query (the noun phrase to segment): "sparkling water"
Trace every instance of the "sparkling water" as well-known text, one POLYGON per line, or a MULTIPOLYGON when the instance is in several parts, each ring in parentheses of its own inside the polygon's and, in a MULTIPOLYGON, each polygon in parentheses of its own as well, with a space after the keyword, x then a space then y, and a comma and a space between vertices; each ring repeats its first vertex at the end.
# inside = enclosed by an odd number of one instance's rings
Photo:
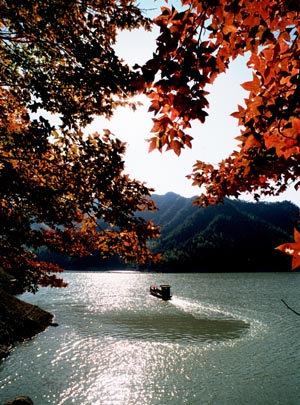
POLYGON ((41 289, 36 295, 24 294, 21 298, 53 313, 59 326, 52 327, 30 340, 16 346, 9 357, 0 362, 0 404, 18 395, 29 395, 36 405, 56 404, 99 405, 190 405, 213 404, 248 405, 300 404, 300 319, 282 303, 281 298, 300 313, 300 273, 263 273, 173 274, 125 272, 65 272, 65 279, 70 283, 66 289, 41 289), (172 301, 163 301, 149 294, 149 287, 153 284, 171 284, 172 301))

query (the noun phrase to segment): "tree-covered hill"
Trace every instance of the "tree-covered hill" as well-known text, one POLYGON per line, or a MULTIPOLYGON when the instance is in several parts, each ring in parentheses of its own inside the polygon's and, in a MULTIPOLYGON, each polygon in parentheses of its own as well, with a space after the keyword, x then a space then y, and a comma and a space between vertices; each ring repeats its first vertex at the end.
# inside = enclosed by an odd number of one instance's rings
POLYGON ((200 208, 192 205, 193 198, 185 198, 173 193, 168 193, 164 195, 152 195, 158 207, 158 211, 144 214, 146 218, 161 226, 161 238, 153 242, 153 249, 157 252, 162 252, 164 256, 162 266, 175 271, 247 271, 265 270, 290 271, 290 258, 275 250, 276 246, 293 238, 293 229, 296 223, 300 208, 290 202, 264 203, 255 203, 226 199, 224 204, 210 206, 206 208, 200 208))
MULTIPOLYGON (((299 207, 289 201, 273 203, 254 203, 237 200, 226 199, 224 203, 203 208, 193 205, 194 198, 186 198, 171 192, 164 195, 151 195, 159 210, 152 212, 146 211, 138 215, 161 226, 161 237, 151 241, 151 248, 154 252, 163 254, 163 260, 155 269, 181 272, 200 271, 291 271, 291 258, 276 250, 275 247, 285 242, 293 240, 293 230, 299 216, 299 207)), ((39 259, 58 263, 66 269, 102 269, 123 268, 127 266, 116 256, 106 260, 102 259, 98 253, 85 257, 74 259, 51 252, 47 249, 39 249, 39 259)), ((148 270, 148 266, 141 266, 142 269, 148 270)))

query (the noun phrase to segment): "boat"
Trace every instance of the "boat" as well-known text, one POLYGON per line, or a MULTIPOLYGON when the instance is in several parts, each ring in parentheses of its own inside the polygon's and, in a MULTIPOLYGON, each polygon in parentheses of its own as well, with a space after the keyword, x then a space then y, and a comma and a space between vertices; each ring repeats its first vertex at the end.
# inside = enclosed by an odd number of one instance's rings
POLYGON ((160 288, 154 285, 150 286, 150 294, 154 296, 163 300, 170 300, 172 297, 170 291, 170 285, 160 285, 160 288))

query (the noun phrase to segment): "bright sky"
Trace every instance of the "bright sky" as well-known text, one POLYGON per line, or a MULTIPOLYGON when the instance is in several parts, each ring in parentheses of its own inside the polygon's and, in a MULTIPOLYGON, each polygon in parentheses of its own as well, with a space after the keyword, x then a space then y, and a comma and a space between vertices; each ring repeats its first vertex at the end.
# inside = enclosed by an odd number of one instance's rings
MULTIPOLYGON (((155 193, 162 194, 172 191, 186 197, 190 197, 199 194, 199 188, 193 186, 186 176, 192 172, 192 167, 197 159, 214 164, 225 158, 233 151, 237 144, 234 138, 240 134, 237 125, 237 120, 229 115, 237 109, 237 105, 242 103, 246 93, 239 84, 251 79, 252 73, 245 68, 245 63, 241 59, 234 62, 228 72, 219 77, 211 88, 209 99, 210 107, 208 111, 209 115, 205 124, 194 123, 189 133, 194 139, 192 149, 184 149, 179 158, 173 151, 162 153, 155 151, 148 153, 149 144, 145 141, 152 136, 150 132, 152 125, 152 114, 147 112, 150 102, 145 98, 140 98, 144 105, 134 112, 127 108, 117 110, 113 119, 105 124, 100 118, 95 121, 91 130, 95 130, 98 125, 110 129, 118 138, 127 143, 127 150, 125 160, 127 173, 133 178, 146 182, 146 185, 155 189, 155 193)), ((121 32, 115 50, 129 65, 140 64, 150 59, 155 48, 155 32, 150 33, 142 30, 121 32)), ((273 201, 288 199, 299 205, 299 197, 293 189, 273 201)), ((163 1, 157 1, 156 6, 163 3, 163 1)), ((246 195, 244 199, 250 199, 246 195)))

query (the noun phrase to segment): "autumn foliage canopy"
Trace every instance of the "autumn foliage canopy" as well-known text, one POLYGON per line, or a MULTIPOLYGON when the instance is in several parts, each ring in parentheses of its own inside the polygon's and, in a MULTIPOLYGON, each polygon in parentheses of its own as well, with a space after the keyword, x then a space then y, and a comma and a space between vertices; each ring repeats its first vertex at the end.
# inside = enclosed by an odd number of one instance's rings
MULTIPOLYGON (((157 49, 152 58, 143 66, 136 66, 144 75, 137 85, 147 94, 151 101, 150 111, 154 112, 153 136, 149 140, 151 150, 172 150, 179 156, 183 148, 192 146, 192 138, 189 133, 193 119, 204 123, 209 112, 208 93, 208 85, 212 85, 218 76, 227 71, 232 61, 239 57, 245 58, 248 67, 252 72, 252 80, 241 84, 248 96, 232 115, 238 120, 241 132, 237 136, 239 148, 216 166, 198 160, 194 165, 193 173, 189 176, 195 186, 199 186, 204 191, 195 201, 200 207, 222 202, 225 196, 239 197, 243 192, 251 193, 257 201, 262 196, 277 196, 293 184, 296 190, 300 187, 300 2, 296 0, 201 0, 197 1, 182 0, 180 11, 170 6, 163 7, 162 12, 154 21, 161 31, 157 39, 157 49)), ((298 244, 288 253, 299 259, 299 239, 298 244)))
POLYGON ((132 85, 136 76, 116 55, 113 49, 118 29, 149 28, 149 23, 131 1, 81 1, 59 0, 50 1, 12 0, 0 0, 0 52, 1 56, 0 75, 1 82, 0 93, 0 267, 16 279, 20 289, 35 291, 38 285, 63 286, 64 282, 54 274, 62 270, 57 265, 36 260, 35 251, 41 246, 72 256, 84 256, 95 250, 100 252, 103 257, 116 254, 127 261, 146 262, 155 259, 147 247, 147 240, 158 235, 158 229, 135 214, 139 211, 155 208, 153 202, 149 199, 150 191, 145 185, 128 177, 124 172, 124 160, 125 146, 107 130, 87 135, 82 134, 84 127, 91 122, 95 114, 110 117, 116 107, 130 102, 130 98, 136 91, 132 85))
POLYGON ((0 179, 0 267, 15 277, 23 289, 34 291, 38 285, 62 286, 64 282, 54 274, 62 269, 54 264, 37 261, 34 251, 42 246, 70 255, 84 256, 96 249, 105 257, 116 253, 125 260, 143 262, 157 259, 149 252, 147 241, 158 235, 158 228, 142 219, 135 213, 145 209, 155 209, 149 197, 151 190, 138 181, 130 179, 124 172, 125 145, 107 130, 87 135, 83 130, 98 114, 110 118, 117 107, 127 105, 135 107, 132 96, 139 93, 145 93, 151 101, 150 112, 154 113, 152 135, 149 141, 150 149, 173 150, 178 156, 184 147, 192 147, 192 138, 188 131, 194 119, 204 123, 209 111, 207 86, 228 69, 231 61, 238 57, 244 57, 253 73, 252 80, 241 85, 249 93, 244 103, 233 114, 240 126, 240 147, 216 167, 198 160, 190 177, 194 185, 206 189, 195 201, 200 207, 219 202, 226 196, 238 197, 243 192, 251 192, 257 200, 262 195, 278 195, 291 183, 298 189, 300 170, 300 118, 299 114, 300 92, 300 9, 298 0, 182 0, 178 10, 167 3, 153 21, 146 19, 132 0, 113 1, 91 0, 36 0, 0 0, 0 179), (119 30, 138 28, 150 29, 154 23, 160 30, 154 55, 144 65, 131 68, 116 55, 113 47, 119 30))

